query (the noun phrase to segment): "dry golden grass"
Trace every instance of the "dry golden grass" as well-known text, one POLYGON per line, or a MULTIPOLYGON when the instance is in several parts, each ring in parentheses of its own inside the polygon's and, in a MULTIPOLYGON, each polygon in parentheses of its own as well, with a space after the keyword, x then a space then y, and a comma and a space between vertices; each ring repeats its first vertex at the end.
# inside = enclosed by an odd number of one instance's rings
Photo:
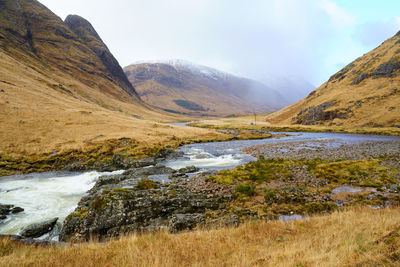
POLYGON ((332 132, 343 133, 366 134, 389 135, 400 136, 400 128, 390 127, 354 127, 346 125, 344 126, 334 126, 312 125, 272 124, 265 119, 268 118, 269 114, 258 114, 256 117, 256 125, 251 125, 255 120, 253 115, 231 118, 226 118, 204 119, 190 125, 205 128, 209 128, 220 129, 231 128, 257 130, 278 131, 276 132, 285 131, 290 132, 294 131, 299 132, 332 132))
POLYGON ((392 209, 374 210, 367 208, 355 208, 351 210, 313 217, 303 221, 295 221, 286 223, 281 221, 249 222, 237 228, 227 228, 215 230, 203 230, 175 235, 163 232, 138 236, 131 236, 104 244, 90 244, 59 246, 49 248, 45 247, 37 247, 17 244, 6 239, 0 239, 0 266, 7 266, 379 266, 398 266, 400 262, 400 208, 392 209))

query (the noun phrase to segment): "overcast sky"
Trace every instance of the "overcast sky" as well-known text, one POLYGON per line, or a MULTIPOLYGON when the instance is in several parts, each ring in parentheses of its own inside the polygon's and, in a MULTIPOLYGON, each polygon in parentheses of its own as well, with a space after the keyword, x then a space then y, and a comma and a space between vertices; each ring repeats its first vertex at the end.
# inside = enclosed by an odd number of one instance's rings
POLYGON ((353 60, 377 46, 400 30, 400 0, 394 0, 216 0, 70 0, 66 1, 54 0, 39 0, 64 20, 68 14, 76 14, 88 19, 123 67, 137 61, 175 59, 184 59, 240 75, 260 80, 267 80, 271 77, 301 77, 317 86, 329 78, 334 73, 353 60))

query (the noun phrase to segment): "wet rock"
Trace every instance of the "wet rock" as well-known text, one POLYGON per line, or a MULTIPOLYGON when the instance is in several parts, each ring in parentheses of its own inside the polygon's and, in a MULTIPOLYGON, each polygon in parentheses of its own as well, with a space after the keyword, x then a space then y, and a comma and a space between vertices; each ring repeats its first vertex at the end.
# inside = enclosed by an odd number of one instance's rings
POLYGON ((8 215, 10 213, 11 209, 14 206, 12 205, 8 205, 0 204, 0 215, 8 215))
POLYGON ((176 159, 183 156, 184 154, 184 152, 180 151, 176 151, 169 149, 162 149, 155 157, 155 159, 159 160, 166 159, 176 159))
POLYGON ((191 173, 199 171, 199 168, 198 168, 194 166, 188 166, 183 168, 182 168, 177 171, 180 173, 191 173))
POLYGON ((14 207, 14 205, 10 205, 0 204, 0 220, 3 220, 7 218, 7 215, 18 213, 24 211, 24 209, 20 207, 14 207))
POLYGON ((54 227, 58 219, 59 218, 53 218, 53 219, 38 223, 35 223, 30 225, 23 228, 21 232, 21 236, 31 238, 36 238, 41 236, 51 231, 54 227))
POLYGON ((176 172, 174 169, 160 165, 161 166, 155 166, 144 168, 138 168, 130 169, 124 172, 124 176, 135 177, 146 177, 151 175, 168 174, 176 172))
POLYGON ((180 229, 191 229, 198 223, 202 221, 200 214, 204 214, 208 211, 221 209, 225 207, 225 202, 231 199, 230 196, 218 193, 212 194, 191 191, 187 187, 177 184, 165 184, 154 182, 157 186, 153 186, 150 188, 143 188, 134 186, 130 188, 122 187, 129 179, 121 179, 121 182, 114 184, 109 184, 110 188, 100 187, 97 191, 94 187, 86 197, 82 198, 75 211, 66 218, 60 234, 60 240, 65 241, 69 240, 76 241, 89 240, 91 236, 101 239, 106 239, 119 236, 134 231, 153 231, 159 229, 168 229, 172 226, 171 231, 177 231, 180 229), (177 214, 186 214, 182 219, 181 216, 176 217, 177 214))
POLYGON ((172 232, 176 232, 184 230, 191 230, 195 228, 197 224, 204 222, 204 218, 203 214, 175 214, 177 215, 173 215, 169 221, 169 231, 172 232))
POLYGON ((11 209, 11 212, 14 214, 19 213, 24 211, 24 209, 20 207, 15 207, 11 209))

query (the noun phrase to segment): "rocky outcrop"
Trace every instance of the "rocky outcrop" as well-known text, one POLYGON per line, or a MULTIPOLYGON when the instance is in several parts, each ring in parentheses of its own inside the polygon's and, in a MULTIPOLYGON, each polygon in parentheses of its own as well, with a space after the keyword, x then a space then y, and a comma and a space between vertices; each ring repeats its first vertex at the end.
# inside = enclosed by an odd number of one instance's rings
POLYGON ((14 205, 10 205, 0 204, 0 222, 5 219, 6 219, 8 215, 19 213, 23 211, 24 211, 24 209, 20 207, 15 207, 14 205))
POLYGON ((77 15, 68 15, 64 21, 73 32, 86 43, 93 52, 99 57, 103 64, 109 72, 113 80, 124 89, 127 93, 136 98, 140 99, 131 83, 129 82, 117 60, 115 58, 111 53, 94 28, 87 20, 77 15))
POLYGON ((59 218, 53 218, 53 219, 38 223, 35 223, 27 226, 23 228, 20 235, 23 237, 28 238, 36 238, 42 236, 47 233, 48 233, 53 230, 54 226, 55 226, 58 219, 59 218))
POLYGON ((165 184, 145 179, 141 176, 156 172, 168 172, 169 168, 158 166, 148 168, 127 170, 124 174, 105 177, 101 177, 86 197, 82 198, 75 211, 66 218, 60 236, 60 241, 68 241, 88 240, 92 237, 100 239, 106 239, 135 231, 141 232, 162 229, 167 229, 172 232, 195 228, 198 224, 206 224, 208 212, 222 209, 231 198, 230 194, 197 192, 182 184, 177 183, 165 184), (153 169, 144 175, 145 169, 153 169))
POLYGON ((316 125, 320 124, 325 121, 330 121, 336 118, 346 119, 350 117, 351 109, 345 110, 337 110, 339 109, 325 111, 336 104, 333 102, 326 102, 320 105, 308 107, 300 111, 296 116, 292 118, 292 122, 297 124, 310 125, 316 125))

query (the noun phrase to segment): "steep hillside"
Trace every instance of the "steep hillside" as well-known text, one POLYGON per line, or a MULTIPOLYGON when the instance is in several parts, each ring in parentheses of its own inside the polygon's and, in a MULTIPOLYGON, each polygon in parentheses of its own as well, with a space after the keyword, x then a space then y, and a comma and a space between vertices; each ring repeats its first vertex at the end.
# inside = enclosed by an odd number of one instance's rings
POLYGON ((239 114, 255 112, 270 112, 282 107, 287 103, 279 93, 263 84, 256 81, 231 75, 208 67, 196 65, 192 63, 180 60, 157 63, 146 63, 134 64, 124 68, 124 70, 128 78, 135 87, 142 100, 150 104, 172 112, 195 115, 224 115, 239 114))
POLYGON ((37 0, 0 0, 0 171, 10 157, 26 157, 34 155, 54 155, 70 149, 82 149, 94 143, 122 137, 133 138, 137 141, 150 146, 168 140, 173 136, 177 141, 181 137, 194 136, 195 131, 188 129, 177 131, 172 127, 155 123, 155 121, 177 120, 177 117, 154 109, 140 101, 134 89, 127 80, 120 66, 90 24, 82 18, 70 15, 65 23, 37 0))
POLYGON ((400 31, 395 36, 385 41, 378 47, 366 54, 358 58, 335 74, 326 82, 306 97, 298 102, 272 114, 266 117, 266 121, 275 124, 329 125, 367 127, 400 127, 400 31))

